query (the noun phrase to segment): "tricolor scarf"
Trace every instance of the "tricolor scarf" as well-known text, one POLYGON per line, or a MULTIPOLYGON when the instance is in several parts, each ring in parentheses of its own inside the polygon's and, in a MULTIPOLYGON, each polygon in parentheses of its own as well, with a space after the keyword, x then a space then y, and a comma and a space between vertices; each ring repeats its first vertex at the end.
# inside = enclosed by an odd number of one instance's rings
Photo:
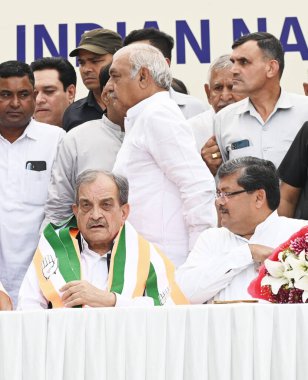
MULTIPOLYGON (((146 291, 147 296, 153 298, 153 305, 174 304, 187 304, 188 302, 174 281, 174 266, 155 246, 141 237, 127 221, 119 232, 115 240, 111 255, 110 266, 108 277, 108 290, 129 298, 142 297, 146 291)), ((60 227, 50 224, 46 226, 38 245, 33 261, 41 290, 47 300, 52 303, 53 308, 63 307, 60 288, 70 281, 82 279, 79 244, 76 238, 79 232, 76 225, 76 221, 73 217, 69 222, 60 227)))

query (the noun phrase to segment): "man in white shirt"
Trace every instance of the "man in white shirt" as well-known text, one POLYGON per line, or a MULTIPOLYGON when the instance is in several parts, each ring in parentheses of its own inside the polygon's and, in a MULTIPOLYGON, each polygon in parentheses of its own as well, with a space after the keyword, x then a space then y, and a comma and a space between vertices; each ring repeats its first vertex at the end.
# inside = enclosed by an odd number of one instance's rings
POLYGON ((258 32, 241 36, 232 46, 231 60, 233 64, 231 71, 233 75, 233 92, 246 93, 247 98, 225 108, 215 116, 214 127, 215 136, 224 161, 237 157, 248 156, 253 156, 270 160, 278 167, 290 146, 294 138, 301 127, 308 118, 308 98, 303 95, 287 93, 280 88, 280 81, 284 67, 284 54, 282 46, 279 40, 271 34, 264 32, 258 32))
POLYGON ((117 157, 113 171, 127 177, 131 187, 130 202, 132 209, 129 219, 135 229, 150 241, 158 245, 162 250, 177 266, 184 262, 199 233, 206 228, 216 225, 216 211, 214 205, 215 182, 213 177, 197 152, 191 129, 187 126, 184 117, 174 101, 169 96, 168 92, 172 79, 169 67, 159 50, 149 44, 131 44, 121 49, 115 54, 110 71, 110 78, 108 84, 115 108, 119 101, 127 110, 125 122, 125 138, 117 157))
POLYGON ((184 293, 192 303, 204 303, 212 299, 219 300, 234 300, 251 298, 247 291, 247 287, 253 279, 257 277, 259 265, 271 254, 274 248, 284 242, 295 232, 308 223, 304 220, 299 220, 283 217, 279 217, 276 211, 280 201, 279 180, 276 170, 272 162, 254 157, 244 157, 228 161, 219 168, 216 203, 220 218, 222 227, 209 229, 202 233, 187 260, 178 270, 176 276, 177 281, 184 293))
POLYGON ((48 186, 50 178, 50 174, 58 144, 65 133, 61 128, 41 123, 31 119, 35 108, 34 85, 34 76, 29 66, 23 63, 14 61, 0 63, 0 200, 0 280, 16 306, 18 292, 21 282, 30 263, 39 239, 39 228, 43 218, 48 186))
POLYGON ((45 227, 35 254, 21 287, 19 295, 18 309, 26 309, 88 306, 93 307, 105 307, 135 305, 143 305, 147 306, 183 304, 188 303, 174 281, 174 265, 152 245, 139 235, 126 220, 129 213, 128 196, 128 181, 123 177, 114 175, 108 172, 96 170, 86 170, 77 178, 75 203, 73 209, 75 217, 59 228, 50 224, 45 227))

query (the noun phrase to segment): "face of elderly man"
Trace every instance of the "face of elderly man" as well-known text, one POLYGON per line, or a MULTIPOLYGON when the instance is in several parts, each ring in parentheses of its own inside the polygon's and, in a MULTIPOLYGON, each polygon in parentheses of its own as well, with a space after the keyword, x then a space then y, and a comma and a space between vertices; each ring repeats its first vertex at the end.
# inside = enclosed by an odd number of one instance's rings
POLYGON ((110 68, 110 78, 108 82, 109 93, 113 101, 114 107, 116 108, 118 103, 127 110, 139 102, 142 98, 143 79, 142 72, 142 68, 133 79, 131 76, 131 64, 129 60, 129 56, 128 52, 123 54, 115 54, 112 64, 110 68))
POLYGON ((73 211, 77 221, 78 228, 88 244, 90 249, 100 254, 104 254, 110 250, 114 239, 127 218, 129 210, 128 204, 120 205, 118 188, 111 178, 103 174, 98 174, 96 178, 93 182, 86 182, 81 184, 79 188, 78 199, 77 204, 73 205, 73 211))
POLYGON ((222 69, 213 70, 210 81, 209 85, 206 84, 204 87, 208 97, 208 101, 214 109, 216 113, 225 107, 231 104, 240 100, 244 97, 239 94, 233 92, 233 75, 230 70, 230 69, 226 68, 222 69))

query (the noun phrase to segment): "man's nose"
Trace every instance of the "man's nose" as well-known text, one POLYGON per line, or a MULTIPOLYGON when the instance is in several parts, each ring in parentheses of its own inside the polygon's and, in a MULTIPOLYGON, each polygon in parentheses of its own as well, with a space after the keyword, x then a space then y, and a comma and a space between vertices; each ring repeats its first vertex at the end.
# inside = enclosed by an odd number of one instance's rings
POLYGON ((87 72, 91 72, 92 70, 92 64, 89 62, 85 62, 84 64, 80 66, 80 71, 85 73, 87 72))
POLYGON ((98 206, 93 206, 92 210, 91 211, 91 215, 94 220, 96 220, 102 217, 103 213, 102 214, 102 209, 98 206))
POLYGON ((216 206, 225 205, 226 202, 224 197, 216 197, 215 202, 216 202, 216 206))
POLYGON ((10 103, 11 106, 15 108, 18 108, 20 105, 20 100, 18 96, 16 95, 14 95, 11 100, 10 103))
POLYGON ((238 73, 238 66, 236 62, 232 63, 232 65, 230 69, 230 71, 233 75, 234 74, 238 73))
POLYGON ((36 104, 40 104, 41 103, 46 102, 46 98, 42 92, 38 92, 36 95, 35 100, 36 100, 36 104))
POLYGON ((224 88, 221 94, 221 99, 226 102, 232 99, 232 90, 228 89, 229 88, 224 88))

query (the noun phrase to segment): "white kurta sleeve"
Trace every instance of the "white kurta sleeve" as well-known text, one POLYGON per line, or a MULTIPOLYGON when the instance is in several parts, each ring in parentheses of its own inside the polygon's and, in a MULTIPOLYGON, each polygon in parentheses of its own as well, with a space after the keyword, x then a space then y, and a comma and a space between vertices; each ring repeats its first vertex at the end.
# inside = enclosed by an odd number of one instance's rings
POLYGON ((225 229, 220 229, 217 228, 208 230, 201 234, 187 260, 183 265, 179 267, 176 273, 176 280, 182 290, 191 303, 205 303, 228 285, 236 275, 253 263, 251 254, 248 243, 243 240, 236 240, 235 236, 225 229))
POLYGON ((38 280, 36 274, 35 268, 33 262, 30 265, 22 283, 19 293, 17 310, 41 309, 48 309, 48 303, 46 299, 40 289, 38 280))
POLYGON ((156 112, 154 119, 147 121, 146 126, 147 145, 153 158, 169 180, 176 184, 183 202, 183 213, 185 221, 189 231, 189 249, 191 250, 199 234, 206 229, 217 225, 217 215, 214 203, 215 187, 215 181, 207 166, 202 160, 200 155, 196 150, 194 138, 191 129, 184 119, 180 123, 178 117, 172 118, 172 114, 166 119, 166 112, 156 112))

